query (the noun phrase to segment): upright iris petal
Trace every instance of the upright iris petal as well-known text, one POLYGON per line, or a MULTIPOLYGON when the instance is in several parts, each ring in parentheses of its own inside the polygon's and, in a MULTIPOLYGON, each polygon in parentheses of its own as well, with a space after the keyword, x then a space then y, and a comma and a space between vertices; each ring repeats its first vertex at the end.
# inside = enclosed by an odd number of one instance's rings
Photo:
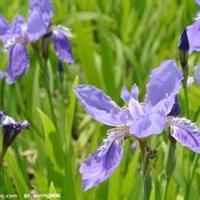
POLYGON ((19 43, 15 43, 10 52, 10 56, 8 68, 7 73, 7 83, 10 84, 14 83, 15 81, 25 73, 26 73, 29 66, 29 62, 27 49, 26 48, 23 44, 19 43))
POLYGON ((123 133, 117 132, 113 133, 109 133, 107 138, 102 143, 99 148, 82 163, 80 168, 80 172, 82 175, 82 179, 84 190, 90 189, 92 187, 104 181, 109 177, 110 177, 114 170, 116 169, 120 162, 122 157, 123 151, 123 133))
POLYGON ((183 78, 183 74, 182 73, 178 68, 174 60, 168 60, 162 62, 159 68, 154 69, 151 74, 149 82, 147 86, 147 90, 145 102, 145 109, 148 110, 152 109, 154 107, 159 103, 163 101, 168 104, 168 109, 163 112, 169 112, 174 104, 175 96, 178 92, 181 86, 181 82, 183 78), (171 101, 168 100, 171 99, 171 101))
POLYGON ((132 116, 134 120, 130 127, 130 131, 139 138, 147 137, 153 134, 158 134, 162 132, 165 126, 168 114, 172 108, 174 104, 176 95, 181 87, 181 82, 183 78, 183 74, 178 68, 173 60, 169 60, 161 63, 160 67, 153 70, 150 76, 150 79, 147 85, 147 91, 144 105, 143 106, 143 113, 138 111, 142 109, 138 107, 140 106, 138 102, 137 104, 135 99, 131 99, 132 104, 129 104, 129 109, 132 116))
POLYGON ((52 37, 54 45, 54 48, 56 53, 60 60, 67 62, 65 63, 73 64, 74 62, 74 61, 71 50, 71 45, 66 35, 65 36, 62 32, 56 31, 54 33, 53 31, 52 37))
POLYGON ((135 83, 131 89, 131 92, 129 92, 127 88, 124 86, 121 91, 121 97, 124 101, 124 102, 128 103, 131 98, 133 98, 137 99, 139 94, 139 90, 137 85, 135 83))
POLYGON ((51 18, 53 13, 53 9, 51 0, 29 0, 30 10, 29 12, 30 14, 36 10, 40 11, 42 15, 42 19, 46 26, 47 28, 50 24, 51 18))
POLYGON ((26 32, 29 42, 35 41, 37 40, 46 33, 46 30, 47 28, 45 24, 42 19, 42 15, 40 11, 36 10, 34 10, 30 15, 28 21, 27 31, 26 32))

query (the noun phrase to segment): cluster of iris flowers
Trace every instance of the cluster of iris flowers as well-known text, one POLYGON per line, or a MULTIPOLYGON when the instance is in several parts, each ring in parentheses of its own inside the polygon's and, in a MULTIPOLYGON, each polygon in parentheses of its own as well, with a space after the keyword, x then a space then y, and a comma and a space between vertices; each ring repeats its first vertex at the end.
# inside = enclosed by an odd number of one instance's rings
MULTIPOLYGON (((71 51, 71 45, 69 39, 72 35, 69 29, 61 25, 56 26, 51 23, 51 19, 54 11, 51 0, 29 0, 29 9, 27 22, 21 15, 15 17, 12 23, 8 23, 8 21, 0 14, 0 39, 3 43, 4 47, 3 50, 9 54, 9 60, 8 65, 6 71, 0 71, 0 79, 6 78, 7 84, 11 85, 12 84, 28 71, 29 65, 28 45, 31 45, 34 49, 41 39, 45 44, 44 51, 46 51, 42 53, 46 54, 43 59, 47 59, 49 45, 47 44, 51 41, 53 42, 54 48, 59 61, 59 63, 65 62, 69 64, 75 63, 71 51)), ((2 160, 7 149, 11 144, 18 134, 24 129, 28 128, 29 124, 26 120, 19 122, 1 112, 0 113, 0 124, 3 129, 3 143, 1 155, 0 160, 2 160)))
MULTIPOLYGON (((61 25, 55 26, 51 24, 51 18, 53 14, 53 9, 52 4, 50 0, 29 0, 29 16, 27 22, 25 20, 23 16, 16 16, 11 24, 8 23, 6 19, 2 16, 0 16, 0 39, 4 44, 4 50, 9 53, 9 61, 6 73, 1 72, 1 77, 6 77, 7 84, 12 84, 20 77, 28 71, 29 65, 29 58, 28 53, 27 46, 30 45, 34 46, 39 40, 53 41, 55 51, 60 61, 63 61, 67 63, 72 64, 74 61, 71 51, 71 46, 68 38, 71 36, 70 30, 61 25)), ((45 51, 49 51, 46 48, 45 51)))
MULTIPOLYGON (((125 137, 132 137, 140 143, 147 140, 150 136, 161 134, 167 128, 169 128, 171 137, 194 152, 200 153, 200 132, 197 126, 188 119, 178 117, 180 111, 180 107, 178 103, 178 94, 182 87, 185 78, 184 71, 185 64, 183 67, 183 73, 178 67, 174 60, 167 60, 162 62, 158 68, 152 70, 146 88, 146 94, 143 102, 139 102, 138 98, 139 92, 138 86, 134 84, 130 92, 126 87, 122 87, 121 97, 125 105, 121 108, 108 96, 102 90, 90 85, 78 85, 75 89, 75 93, 78 99, 88 114, 95 120, 103 124, 113 127, 107 131, 107 137, 103 141, 98 149, 87 158, 80 166, 80 172, 82 176, 84 190, 87 190, 97 185, 110 177, 121 161, 123 153, 123 141, 125 137)), ((55 51, 59 60, 68 63, 73 63, 74 61, 71 51, 71 46, 68 39, 71 35, 70 31, 66 28, 62 26, 55 26, 51 24, 51 18, 53 14, 53 8, 50 0, 29 0, 30 7, 29 10, 29 16, 27 21, 21 16, 17 16, 10 25, 3 16, 0 16, 0 39, 4 44, 4 49, 9 55, 9 61, 6 73, 1 72, 1 76, 5 76, 8 84, 12 84, 20 77, 27 72, 29 65, 29 61, 27 47, 29 45, 34 45, 41 39, 46 39, 53 42, 55 51)), ((29 124, 26 120, 19 122, 1 112, 0 113, 0 123, 3 128, 3 144, 1 158, 2 159, 6 151, 21 130, 28 128, 29 124)), ((200 18, 198 13, 195 23, 185 28, 180 38, 179 47, 185 54, 200 50, 200 18)), ((194 77, 190 83, 194 81, 200 83, 200 67, 197 67, 194 77)), ((200 1, 195 1, 200 5, 200 1)))

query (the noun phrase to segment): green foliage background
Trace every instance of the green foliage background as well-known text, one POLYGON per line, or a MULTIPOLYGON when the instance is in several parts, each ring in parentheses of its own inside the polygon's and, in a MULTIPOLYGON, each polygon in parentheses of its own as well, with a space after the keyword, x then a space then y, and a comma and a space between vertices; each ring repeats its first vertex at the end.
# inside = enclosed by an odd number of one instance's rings
MULTIPOLYGON (((70 28, 75 36, 71 39, 73 52, 76 63, 71 66, 64 65, 64 73, 60 76, 57 71, 57 59, 51 45, 47 69, 39 65, 40 48, 36 52, 29 46, 30 66, 29 72, 13 85, 8 87, 2 79, 0 83, 0 108, 9 115, 19 119, 27 119, 31 124, 31 129, 19 135, 5 156, 4 180, 1 180, 0 192, 9 193, 18 193, 19 199, 23 199, 23 194, 33 191, 40 193, 61 193, 63 200, 93 200, 142 199, 141 192, 143 185, 140 170, 140 152, 138 147, 134 152, 130 149, 131 139, 125 140, 123 161, 109 180, 86 192, 82 192, 81 177, 78 171, 79 165, 89 154, 95 150, 105 136, 108 128, 92 120, 83 110, 74 95, 73 88, 79 83, 93 84, 101 88, 120 105, 124 105, 119 97, 121 88, 124 84, 129 88, 136 82, 140 89, 140 99, 144 99, 145 87, 151 69, 158 66, 164 59, 176 59, 179 65, 177 45, 179 36, 185 26, 193 22, 195 15, 199 8, 192 0, 53 0, 55 11, 53 18, 53 24, 61 24, 70 28), (48 90, 44 82, 44 79, 48 79, 48 90)), ((200 195, 200 174, 199 161, 191 173, 195 160, 199 158, 193 153, 177 144, 176 155, 176 167, 168 189, 166 199, 198 199, 200 195), (187 193, 190 187, 190 194, 188 198, 187 193)), ((150 200, 161 200, 166 177, 164 176, 168 146, 169 146, 168 133, 166 132, 158 136, 150 138, 149 145, 158 150, 158 155, 150 164, 153 182, 150 200)), ((17 14, 22 14, 28 17, 28 0, 0 0, 0 13, 11 21, 17 14)), ((189 86, 189 106, 192 120, 199 122, 200 86, 189 86)), ((199 59, 199 53, 189 56, 189 69, 191 75, 199 59)), ((6 69, 8 56, 3 51, 0 55, 0 69, 6 69)), ((182 111, 181 115, 186 117, 186 106, 183 93, 181 91, 180 98, 182 111)))

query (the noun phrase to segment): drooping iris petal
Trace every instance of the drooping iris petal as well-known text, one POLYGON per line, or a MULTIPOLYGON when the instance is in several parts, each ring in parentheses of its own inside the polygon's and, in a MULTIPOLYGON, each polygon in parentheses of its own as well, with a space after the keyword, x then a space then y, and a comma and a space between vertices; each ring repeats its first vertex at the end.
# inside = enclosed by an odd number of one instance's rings
POLYGON ((41 12, 37 10, 34 10, 30 15, 28 21, 28 25, 26 33, 28 38, 29 42, 35 41, 37 40, 46 33, 47 28, 44 22, 43 21, 41 12))
POLYGON ((167 114, 174 104, 175 96, 178 92, 181 86, 181 82, 183 78, 183 74, 182 73, 177 66, 174 60, 168 60, 161 63, 160 67, 157 68, 152 71, 149 82, 147 86, 147 90, 145 102, 145 110, 148 111, 160 103, 162 104, 159 107, 163 104, 165 107, 164 109, 166 110, 167 114), (166 109, 166 102, 168 105, 168 109, 166 109))
POLYGON ((23 44, 19 43, 16 43, 12 48, 10 52, 9 58, 9 62, 7 72, 7 83, 10 84, 14 83, 15 81, 25 73, 27 72, 29 65, 28 53, 26 48, 23 44))
POLYGON ((124 101, 124 102, 128 103, 131 97, 132 98, 137 99, 138 98, 139 90, 137 85, 135 84, 134 84, 131 90, 131 92, 127 91, 129 90, 124 86, 122 89, 121 93, 121 97, 124 101))
POLYGON ((130 100, 128 105, 129 111, 130 113, 133 119, 133 120, 137 119, 142 115, 144 114, 144 111, 142 107, 138 101, 133 98, 131 99, 130 100))
POLYGON ((197 19, 192 25, 188 26, 187 26, 186 30, 189 43, 189 52, 192 53, 194 51, 200 51, 200 19, 197 19))
POLYGON ((200 84, 200 65, 197 65, 195 69, 194 77, 192 78, 194 78, 194 82, 198 84, 200 84))
POLYGON ((42 15, 42 19, 46 26, 47 28, 50 24, 51 18, 53 13, 53 9, 51 0, 29 0, 30 9, 29 10, 29 14, 30 14, 34 11, 36 10, 41 12, 42 15))
POLYGON ((9 29, 9 25, 5 18, 4 17, 0 15, 0 35, 4 35, 7 31, 9 29))
POLYGON ((101 90, 93 86, 87 85, 80 85, 76 87, 75 91, 76 95, 80 102, 83 106, 88 114, 94 119, 104 124, 111 126, 123 125, 120 119, 120 117, 122 110, 114 101, 101 90))
POLYGON ((160 134, 163 130, 165 126, 166 120, 166 116, 161 113, 157 112, 154 112, 150 113, 146 113, 138 118, 138 119, 133 121, 132 125, 130 127, 130 132, 136 136, 136 137, 141 138, 147 137, 154 134, 160 134))
POLYGON ((200 132, 194 123, 193 124, 190 120, 183 118, 172 118, 170 122, 171 134, 174 138, 184 146, 197 153, 200 153, 200 132))
POLYGON ((87 190, 106 180, 107 178, 111 176, 114 171, 118 166, 121 160, 123 152, 123 133, 117 132, 119 133, 113 132, 115 133, 109 133, 107 137, 102 143, 99 148, 84 161, 81 165, 79 170, 82 175, 82 179, 83 185, 84 190, 87 190))
POLYGON ((73 64, 74 62, 73 55, 72 57, 71 45, 66 35, 65 36, 62 32, 58 31, 54 31, 52 35, 53 42, 54 44, 54 48, 56 53, 60 60, 67 62, 65 63, 73 64))

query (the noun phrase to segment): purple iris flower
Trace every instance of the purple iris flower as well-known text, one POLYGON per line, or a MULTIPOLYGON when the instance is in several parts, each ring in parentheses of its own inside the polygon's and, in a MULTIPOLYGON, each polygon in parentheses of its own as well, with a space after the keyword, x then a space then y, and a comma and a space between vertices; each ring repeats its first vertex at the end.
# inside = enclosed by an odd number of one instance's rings
POLYGON ((176 96, 179 91, 183 77, 182 73, 177 66, 174 60, 169 60, 161 63, 159 67, 153 70, 150 76, 150 79, 147 85, 147 91, 144 103, 139 103, 137 99, 138 97, 138 88, 135 84, 130 92, 124 87, 120 95, 127 105, 125 107, 121 108, 108 96, 101 90, 93 86, 87 85, 80 85, 76 87, 75 92, 78 99, 88 114, 97 121, 106 125, 115 127, 107 131, 107 138, 101 143, 100 147, 83 162, 80 167, 80 172, 82 175, 83 189, 87 190, 107 179, 112 174, 119 164, 121 160, 123 152, 123 138, 129 136, 134 136, 134 138, 141 139, 155 134, 159 134, 163 131, 165 127, 170 127, 172 136, 178 141, 195 152, 200 153, 200 133, 194 124, 193 124, 188 120, 183 118, 179 118, 172 116, 168 116, 175 102, 176 96))
POLYGON ((28 71, 29 65, 29 60, 28 56, 27 45, 34 43, 45 36, 50 34, 52 42, 53 40, 55 50, 60 60, 70 63, 74 62, 71 52, 71 47, 70 43, 68 39, 71 35, 69 30, 62 26, 51 26, 51 19, 53 12, 52 4, 50 0, 29 0, 30 5, 28 22, 26 22, 22 16, 17 16, 10 25, 3 16, 0 16, 0 39, 4 44, 4 50, 9 52, 9 61, 7 71, 7 78, 6 80, 8 84, 12 84, 20 77, 28 71))
MULTIPOLYGON (((189 53, 192 53, 194 51, 200 51, 200 13, 197 13, 197 15, 194 23, 186 27, 186 28, 183 32, 180 39, 179 46, 182 50, 186 50, 185 49, 189 50, 189 53)), ((200 0, 196 0, 195 2, 199 5, 200 5, 200 0)))
POLYGON ((12 143, 13 141, 17 136, 23 129, 27 129, 29 127, 29 123, 25 120, 18 122, 16 121, 12 118, 4 114, 4 112, 0 111, 0 125, 2 126, 3 130, 3 150, 1 155, 1 159, 2 159, 8 148, 12 143))
POLYGON ((74 63, 73 55, 72 57, 71 45, 69 41, 69 37, 73 36, 72 35, 70 31, 66 27, 59 25, 54 27, 51 23, 51 18, 53 14, 53 10, 52 3, 50 0, 29 0, 30 5, 30 9, 29 11, 30 15, 34 13, 40 13, 41 21, 41 31, 44 26, 45 28, 45 35, 49 36, 49 39, 53 41, 55 51, 57 55, 60 60, 70 64, 74 63))

